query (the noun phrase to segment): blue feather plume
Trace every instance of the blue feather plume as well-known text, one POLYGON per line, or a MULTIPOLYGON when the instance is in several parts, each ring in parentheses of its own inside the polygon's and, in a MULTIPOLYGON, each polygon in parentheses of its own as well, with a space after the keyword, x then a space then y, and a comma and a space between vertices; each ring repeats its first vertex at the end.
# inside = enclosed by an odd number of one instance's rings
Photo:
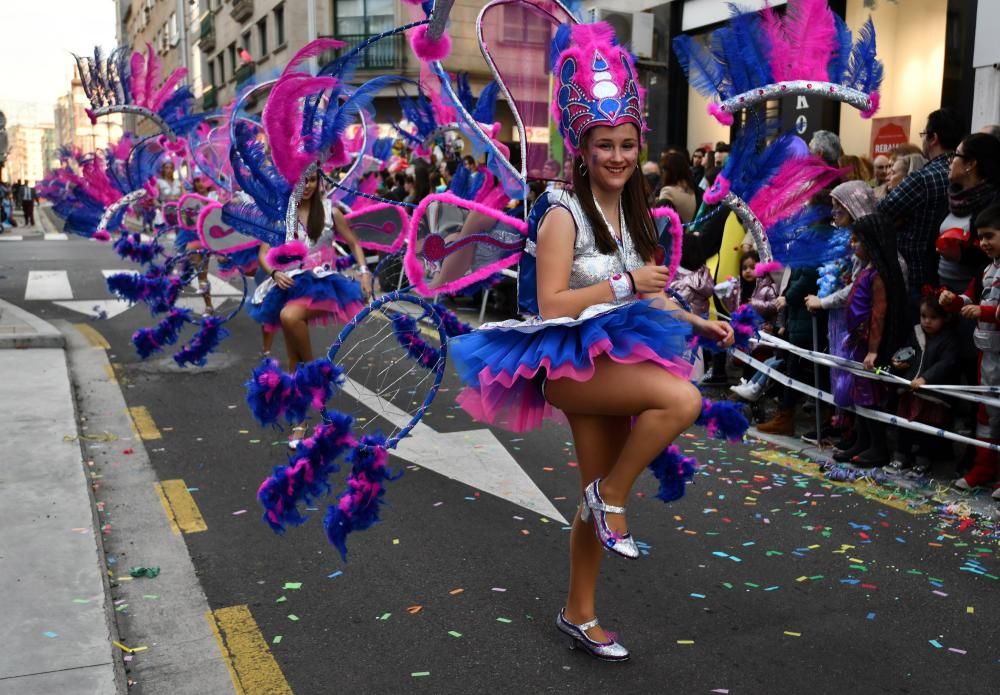
POLYGON ((359 87, 343 102, 332 100, 322 118, 322 125, 317 138, 307 146, 313 151, 321 152, 332 146, 342 135, 350 124, 355 122, 362 111, 373 111, 373 101, 378 92, 384 88, 399 81, 398 77, 391 75, 375 77, 359 87))
POLYGON ((743 411, 743 406, 739 403, 732 401, 711 401, 706 398, 703 402, 703 407, 696 424, 707 428, 711 436, 733 442, 741 442, 749 426, 749 423, 743 411))
POLYGON ((206 365, 208 355, 216 350, 222 339, 229 335, 228 331, 223 327, 224 317, 211 315, 202 317, 201 327, 188 344, 182 347, 174 356, 175 362, 180 366, 191 364, 198 366, 206 365))
POLYGON ((837 35, 836 43, 837 49, 831 57, 828 66, 828 78, 831 83, 839 84, 848 70, 853 41, 852 33, 844 20, 834 12, 834 17, 837 35))
POLYGON ((466 71, 462 71, 457 74, 456 81, 456 88, 455 90, 460 102, 467 111, 472 112, 475 107, 475 98, 469 80, 469 73, 466 71))
POLYGON ((778 222, 769 229, 767 235, 774 258, 784 265, 793 268, 815 268, 848 254, 850 234, 849 229, 832 228, 828 223, 830 216, 830 208, 826 206, 810 205, 791 216, 778 222))
POLYGON ((672 44, 674 52, 691 86, 704 96, 711 97, 720 96, 724 99, 732 95, 726 86, 727 80, 724 68, 718 61, 714 55, 695 39, 687 35, 681 35, 674 38, 672 44))
POLYGON ((672 502, 684 496, 687 482, 691 481, 698 466, 697 460, 692 457, 685 456, 676 445, 671 445, 657 456, 648 467, 659 482, 659 486, 656 498, 666 503, 672 502))
POLYGON ((234 201, 224 203, 221 215, 222 221, 237 230, 273 247, 279 246, 285 241, 285 228, 283 223, 264 214, 256 204, 247 202, 241 203, 234 201))
POLYGON ((564 23, 559 25, 550 45, 550 69, 554 71, 560 54, 570 46, 571 34, 571 24, 564 23))
POLYGON ((876 39, 875 30, 870 16, 858 31, 857 38, 850 55, 849 64, 846 77, 843 83, 865 93, 870 93, 879 89, 883 78, 883 66, 876 56, 876 39))
POLYGON ((471 113, 472 117, 479 123, 492 124, 495 118, 496 105, 499 92, 499 84, 494 80, 491 81, 485 85, 478 98, 474 109, 471 113))

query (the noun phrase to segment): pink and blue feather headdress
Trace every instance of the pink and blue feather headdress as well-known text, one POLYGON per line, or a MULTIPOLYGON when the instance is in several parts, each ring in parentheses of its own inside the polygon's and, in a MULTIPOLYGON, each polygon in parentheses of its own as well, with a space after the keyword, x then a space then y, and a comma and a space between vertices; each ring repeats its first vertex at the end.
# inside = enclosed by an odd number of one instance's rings
POLYGON ((148 44, 146 56, 137 51, 130 56, 126 47, 116 48, 106 59, 99 48, 95 48, 93 57, 75 56, 82 85, 92 107, 86 111, 93 124, 102 116, 114 113, 127 113, 149 118, 170 140, 186 135, 201 122, 204 114, 192 113, 194 97, 189 87, 180 84, 187 72, 185 68, 177 68, 160 84, 160 60, 148 44))
POLYGON ((731 125, 737 112, 766 101, 792 95, 814 95, 847 103, 860 110, 862 118, 870 118, 879 108, 879 91, 883 77, 883 66, 876 56, 875 30, 870 17, 859 30, 856 43, 846 23, 828 7, 827 0, 790 0, 783 18, 770 6, 759 12, 749 12, 731 4, 732 15, 727 24, 710 35, 707 47, 688 35, 677 36, 673 42, 674 51, 693 88, 711 100, 708 110, 721 124, 731 125))
POLYGON ((638 130, 638 136, 642 138, 645 128, 641 90, 637 82, 637 72, 632 55, 618 44, 613 28, 607 23, 600 22, 592 24, 564 24, 559 27, 553 40, 551 50, 554 87, 552 115, 571 153, 577 154, 585 131, 596 126, 614 126, 631 122, 638 130))

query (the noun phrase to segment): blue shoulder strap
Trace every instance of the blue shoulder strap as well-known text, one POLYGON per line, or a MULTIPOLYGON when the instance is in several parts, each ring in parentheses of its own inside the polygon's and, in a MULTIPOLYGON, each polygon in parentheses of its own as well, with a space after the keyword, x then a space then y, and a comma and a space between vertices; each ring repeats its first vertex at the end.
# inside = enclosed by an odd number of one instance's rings
POLYGON ((538 314, 536 260, 534 254, 539 222, 552 204, 549 198, 549 192, 547 191, 536 199, 528 215, 528 234, 525 251, 521 257, 518 276, 518 307, 520 312, 533 316, 538 314))

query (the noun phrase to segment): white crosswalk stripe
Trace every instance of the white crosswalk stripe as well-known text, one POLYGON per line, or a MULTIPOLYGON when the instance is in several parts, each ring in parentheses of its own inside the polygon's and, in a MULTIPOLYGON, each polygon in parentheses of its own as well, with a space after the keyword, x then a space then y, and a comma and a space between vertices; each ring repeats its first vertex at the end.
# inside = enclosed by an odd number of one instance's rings
POLYGON ((69 282, 67 270, 46 270, 44 271, 29 271, 24 297, 25 300, 60 300, 73 299, 74 296, 69 282))

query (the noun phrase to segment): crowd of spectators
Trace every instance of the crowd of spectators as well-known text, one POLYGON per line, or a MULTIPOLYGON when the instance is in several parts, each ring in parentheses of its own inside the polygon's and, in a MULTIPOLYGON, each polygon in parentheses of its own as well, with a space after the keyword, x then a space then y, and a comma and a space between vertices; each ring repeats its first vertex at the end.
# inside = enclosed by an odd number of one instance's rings
POLYGON ((763 330, 797 347, 851 359, 870 371, 883 370, 905 379, 895 384, 840 370, 819 368, 803 352, 758 346, 752 356, 798 382, 832 392, 838 407, 820 406, 823 427, 800 433, 802 392, 721 355, 705 355, 704 384, 730 386, 729 374, 742 369, 742 380, 730 388, 737 397, 750 402, 761 432, 833 443, 835 459, 848 466, 881 467, 890 474, 912 478, 951 475, 957 488, 991 487, 1000 501, 997 453, 989 448, 957 445, 933 433, 941 428, 991 443, 1000 443, 1000 410, 926 389, 938 385, 1000 386, 1000 191, 1000 125, 969 134, 949 109, 931 112, 920 133, 921 146, 907 144, 875 159, 844 153, 837 134, 818 130, 808 144, 811 152, 842 171, 838 182, 812 203, 830 206, 830 227, 850 229, 852 258, 818 268, 796 268, 758 278, 751 270, 757 258, 746 238, 739 278, 720 277, 717 261, 731 218, 700 204, 701 194, 713 179, 727 148, 699 149, 690 157, 678 147, 664 151, 658 171, 646 170, 653 205, 672 205, 685 222, 696 221, 685 233, 681 267, 672 288, 697 311, 729 313, 740 303, 751 303, 764 322, 763 330), (901 416, 928 426, 923 432, 887 426, 888 416, 901 416), (857 405, 886 415, 863 419, 843 409, 857 405), (699 201, 696 214, 689 216, 690 196, 699 201), (687 170, 680 175, 679 161, 686 160, 687 170))

